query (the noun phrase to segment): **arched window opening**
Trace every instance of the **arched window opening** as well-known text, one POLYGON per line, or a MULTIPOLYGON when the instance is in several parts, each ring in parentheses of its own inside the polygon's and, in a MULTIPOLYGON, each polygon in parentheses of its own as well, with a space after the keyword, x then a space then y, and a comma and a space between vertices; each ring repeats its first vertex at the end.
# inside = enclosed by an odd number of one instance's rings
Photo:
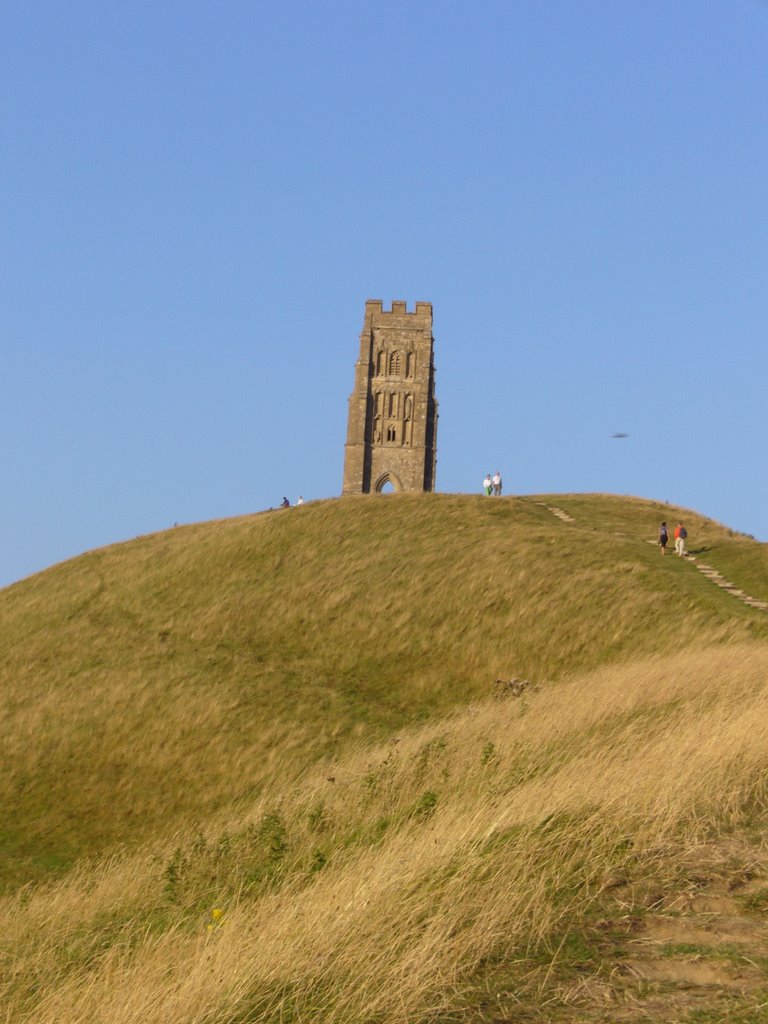
POLYGON ((402 371, 402 356, 399 350, 391 353, 389 360, 389 374, 395 376, 400 376, 402 371))
POLYGON ((378 493, 385 494, 391 494, 395 493, 395 488, 391 480, 387 479, 382 485, 378 493))

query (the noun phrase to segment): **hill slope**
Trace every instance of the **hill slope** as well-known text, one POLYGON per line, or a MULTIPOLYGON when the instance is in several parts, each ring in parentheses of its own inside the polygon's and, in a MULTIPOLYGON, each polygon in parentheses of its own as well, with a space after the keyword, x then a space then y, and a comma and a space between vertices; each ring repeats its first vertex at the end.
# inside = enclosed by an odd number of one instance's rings
POLYGON ((276 1024, 287 1021, 320 1024, 496 1024, 538 1020, 591 1024, 730 1021, 765 1024, 768 952, 768 851, 764 838, 768 815, 768 644, 754 642, 644 659, 489 701, 401 732, 387 746, 362 748, 306 776, 302 783, 279 787, 211 827, 102 864, 82 866, 62 881, 1 900, 0 964, 9 965, 0 984, 0 1002, 9 1020, 39 1024, 276 1024))
POLYGON ((661 559, 653 541, 658 520, 685 517, 692 549, 755 596, 768 599, 768 549, 694 514, 633 499, 593 495, 500 499, 429 495, 349 499, 174 530, 85 555, 0 593, 3 729, 5 884, 19 889, 0 899, 0 1004, 8 1020, 113 1024, 272 1024, 310 1020, 315 1024, 499 1024, 503 1021, 766 1022, 768 850, 762 837, 768 818, 768 615, 742 605, 678 558, 661 559), (533 682, 507 689, 493 684, 514 675, 533 682))
MULTIPOLYGON (((645 654, 767 637, 768 617, 739 605, 674 557, 662 561, 651 543, 660 517, 673 518, 677 510, 643 501, 592 496, 558 497, 559 506, 573 509, 578 522, 564 525, 533 499, 428 495, 346 499, 179 529, 89 553, 0 592, 4 777, 0 797, 12 809, 0 838, 8 882, 23 882, 92 855, 207 820, 273 787, 293 781, 322 756, 338 756, 363 737, 371 739, 485 697, 496 678, 525 677, 540 682, 645 654)), ((708 561, 748 584, 755 596, 768 597, 768 559, 763 546, 687 512, 691 548, 706 549, 708 561)))

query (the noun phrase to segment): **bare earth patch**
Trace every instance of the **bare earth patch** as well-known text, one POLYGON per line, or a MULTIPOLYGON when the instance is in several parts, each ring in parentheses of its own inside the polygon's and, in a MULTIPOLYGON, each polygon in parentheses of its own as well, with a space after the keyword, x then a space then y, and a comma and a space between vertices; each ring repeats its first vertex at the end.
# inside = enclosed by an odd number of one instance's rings
POLYGON ((498 995, 494 1014, 488 1005, 476 1020, 504 1024, 531 1019, 557 1024, 716 1024, 726 1021, 736 1024, 768 1024, 768 916, 762 902, 768 903, 768 849, 755 835, 711 844, 692 852, 685 863, 669 863, 664 890, 641 880, 617 879, 610 883, 601 909, 606 915, 588 925, 579 939, 583 955, 570 965, 565 957, 528 978, 527 999, 517 988, 516 1005, 510 1005, 511 991, 498 995), (539 1015, 526 1016, 534 1003, 539 1015))

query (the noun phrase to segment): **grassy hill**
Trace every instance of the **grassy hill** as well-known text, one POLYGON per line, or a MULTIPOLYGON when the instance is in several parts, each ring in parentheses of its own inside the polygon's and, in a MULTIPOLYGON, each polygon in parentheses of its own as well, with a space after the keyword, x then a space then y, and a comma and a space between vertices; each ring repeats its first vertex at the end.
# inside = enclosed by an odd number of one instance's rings
MULTIPOLYGON (((15 1020, 184 1022, 489 1020, 576 1019, 593 1012, 582 986, 586 969, 606 999, 624 998, 611 972, 618 962, 616 931, 645 927, 663 879, 676 897, 704 858, 762 878, 760 832, 765 810, 767 614, 745 607, 674 556, 662 560, 652 542, 659 519, 685 518, 690 547, 757 597, 768 599, 767 547, 687 511, 629 498, 557 496, 574 523, 559 522, 537 499, 427 495, 345 499, 169 531, 85 555, 0 592, 3 773, 5 905, 4 963, 14 965, 0 997, 15 1020), (512 676, 533 682, 517 696, 493 685, 512 676), (544 996, 554 999, 549 1018, 539 1015, 544 996)), ((759 1014, 759 980, 751 975, 742 1008, 759 1014)), ((759 975, 762 951, 756 925, 749 949, 759 975)), ((759 886, 741 908, 747 916, 762 907, 759 886)))

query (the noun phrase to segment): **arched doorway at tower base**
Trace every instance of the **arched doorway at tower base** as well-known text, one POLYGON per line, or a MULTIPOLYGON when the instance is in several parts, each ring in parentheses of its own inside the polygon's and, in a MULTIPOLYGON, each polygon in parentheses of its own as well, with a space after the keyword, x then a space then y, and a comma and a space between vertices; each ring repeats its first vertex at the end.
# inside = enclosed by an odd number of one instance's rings
POLYGON ((397 493, 403 491, 402 483, 396 475, 390 472, 387 472, 380 476, 376 482, 374 489, 376 493, 397 493))

